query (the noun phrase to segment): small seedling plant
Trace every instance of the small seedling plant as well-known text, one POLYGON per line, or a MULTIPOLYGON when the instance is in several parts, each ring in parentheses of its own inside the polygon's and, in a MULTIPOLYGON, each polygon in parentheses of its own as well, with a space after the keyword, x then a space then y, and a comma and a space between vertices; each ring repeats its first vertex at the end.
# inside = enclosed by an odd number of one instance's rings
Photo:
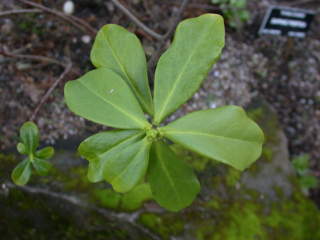
POLYGON ((96 68, 77 79, 66 83, 64 92, 67 105, 72 112, 94 122, 115 128, 115 130, 100 132, 84 140, 78 148, 80 155, 89 161, 88 177, 91 182, 108 181, 116 192, 127 193, 140 184, 149 184, 153 199, 161 206, 172 211, 178 211, 190 205, 200 190, 200 184, 191 167, 174 153, 169 143, 173 142, 216 161, 222 162, 242 171, 259 157, 263 141, 263 134, 259 127, 247 117, 243 109, 236 106, 228 106, 193 112, 166 125, 162 124, 165 118, 176 110, 194 94, 220 55, 224 44, 224 25, 222 16, 214 14, 205 14, 198 17, 182 21, 177 27, 172 45, 160 58, 157 64, 154 79, 153 98, 148 82, 146 58, 140 42, 136 36, 122 27, 114 24, 105 25, 97 34, 91 53, 91 61, 96 68), (146 114, 152 118, 151 122, 147 121, 146 114))
POLYGON ((309 195, 309 191, 311 188, 315 188, 319 185, 317 178, 313 175, 311 174, 310 167, 310 156, 307 154, 303 154, 293 158, 292 163, 295 170, 298 176, 299 183, 301 187, 302 191, 305 195, 309 195))
POLYGON ((16 185, 25 185, 29 180, 32 174, 32 169, 34 169, 38 175, 46 175, 49 171, 51 167, 51 163, 47 161, 52 157, 54 153, 54 149, 51 147, 45 147, 37 151, 39 144, 39 131, 36 125, 32 122, 25 122, 20 129, 20 141, 17 145, 17 149, 19 153, 27 157, 17 165, 13 171, 11 175, 12 179, 16 185))
POLYGON ((243 27, 243 24, 247 22, 250 18, 250 14, 248 10, 247 9, 247 0, 212 0, 210 1, 214 4, 218 4, 226 18, 228 19, 228 22, 230 26, 239 30, 243 27))

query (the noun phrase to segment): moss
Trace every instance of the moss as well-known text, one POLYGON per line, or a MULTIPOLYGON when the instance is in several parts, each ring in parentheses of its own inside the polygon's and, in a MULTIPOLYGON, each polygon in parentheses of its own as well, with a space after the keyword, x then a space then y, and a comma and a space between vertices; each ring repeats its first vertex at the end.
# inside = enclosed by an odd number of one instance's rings
POLYGON ((119 193, 114 192, 112 189, 96 189, 92 191, 94 192, 93 193, 95 200, 97 200, 100 205, 104 207, 114 209, 118 209, 120 205, 121 199, 121 194, 119 193))
POLYGON ((104 207, 109 208, 114 210, 130 212, 138 209, 142 206, 144 202, 152 198, 152 194, 149 185, 144 183, 137 186, 129 192, 125 193, 116 193, 112 188, 106 189, 96 189, 92 190, 92 196, 94 201, 100 205, 104 207))
POLYGON ((84 192, 90 190, 92 187, 92 183, 89 182, 87 176, 87 167, 85 166, 81 166, 81 165, 69 169, 67 176, 66 175, 67 180, 63 182, 65 183, 64 186, 65 190, 73 190, 82 191, 84 192))
POLYGON ((306 198, 297 191, 291 199, 284 200, 275 202, 269 206, 262 205, 257 198, 250 200, 242 199, 226 201, 217 197, 206 203, 206 208, 210 207, 214 213, 215 218, 203 220, 199 222, 194 234, 198 240, 208 239, 215 240, 269 240, 282 240, 284 239, 297 240, 320 239, 320 212, 313 202, 306 198))
POLYGON ((203 171, 206 167, 208 163, 208 162, 212 162, 211 160, 196 153, 190 151, 177 144, 172 144, 171 147, 175 153, 183 159, 189 164, 197 171, 199 172, 203 171))
POLYGON ((218 233, 214 234, 212 237, 213 240, 222 240, 226 239, 231 240, 249 240, 262 239, 266 236, 262 225, 259 210, 259 206, 251 202, 247 202, 246 204, 240 203, 235 204, 228 210, 227 214, 228 218, 225 219, 225 223, 221 227, 217 228, 220 229, 218 233))
POLYGON ((278 137, 277 135, 279 127, 279 123, 277 118, 277 114, 271 110, 269 106, 264 102, 257 100, 258 101, 254 101, 256 105, 254 106, 250 106, 248 110, 247 111, 248 116, 258 124, 262 129, 264 133, 265 137, 265 142, 267 142, 274 143, 278 141, 278 137))
POLYGON ((287 200, 282 202, 282 204, 274 204, 271 211, 265 219, 265 223, 270 227, 273 235, 278 237, 277 239, 307 240, 310 239, 320 239, 320 212, 313 202, 306 198, 300 193, 296 192, 292 200, 287 200))
POLYGON ((241 171, 238 170, 233 168, 228 168, 228 173, 226 177, 226 182, 227 186, 232 187, 234 187, 238 182, 240 179, 241 175, 241 171))
POLYGON ((265 145, 264 146, 262 152, 262 153, 261 157, 265 159, 266 161, 271 162, 273 158, 273 151, 269 146, 265 145))
MULTIPOLYGON (((101 240, 106 239, 130 239, 129 228, 120 223, 112 222, 93 210, 78 207, 72 204, 52 198, 46 196, 42 194, 31 194, 24 192, 17 188, 12 188, 8 196, 4 197, 0 194, 0 206, 7 206, 0 211, 0 233, 3 239, 34 239, 44 240, 51 239, 66 239, 70 240, 87 239, 101 240)), ((137 239, 145 239, 142 237, 137 233, 137 239)))
POLYGON ((162 239, 170 239, 170 237, 177 235, 183 231, 184 229, 184 222, 180 219, 176 218, 176 215, 172 215, 170 214, 161 216, 153 213, 144 213, 139 216, 139 217, 138 221, 144 226, 148 228, 162 237, 162 239))

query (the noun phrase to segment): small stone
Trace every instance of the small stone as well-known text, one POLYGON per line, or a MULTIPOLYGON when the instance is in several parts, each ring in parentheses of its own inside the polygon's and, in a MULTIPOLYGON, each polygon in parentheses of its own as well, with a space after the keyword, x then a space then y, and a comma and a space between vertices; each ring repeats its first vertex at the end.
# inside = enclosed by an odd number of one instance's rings
POLYGON ((71 0, 67 1, 66 1, 63 6, 63 11, 64 13, 69 15, 73 14, 74 10, 74 5, 73 1, 69 1, 71 0))
POLYGON ((90 43, 91 39, 92 38, 88 35, 85 35, 81 37, 81 41, 86 44, 90 43))

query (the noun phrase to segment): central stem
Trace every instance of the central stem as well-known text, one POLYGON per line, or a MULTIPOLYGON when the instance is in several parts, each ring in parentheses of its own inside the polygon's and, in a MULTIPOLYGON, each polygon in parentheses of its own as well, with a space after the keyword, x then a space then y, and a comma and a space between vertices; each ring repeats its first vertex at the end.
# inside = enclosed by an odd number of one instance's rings
POLYGON ((148 140, 152 141, 152 142, 157 140, 161 138, 162 136, 162 135, 157 127, 152 126, 152 127, 146 130, 146 133, 148 140))

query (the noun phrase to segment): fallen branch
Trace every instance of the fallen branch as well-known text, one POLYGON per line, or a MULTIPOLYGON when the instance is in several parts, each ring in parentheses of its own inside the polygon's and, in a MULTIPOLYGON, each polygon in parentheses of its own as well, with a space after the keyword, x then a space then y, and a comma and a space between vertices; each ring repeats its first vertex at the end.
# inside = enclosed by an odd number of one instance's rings
MULTIPOLYGON (((213 5, 208 4, 194 3, 189 3, 188 5, 188 9, 190 6, 190 8, 194 8, 201 9, 208 11, 208 10, 211 11, 218 11, 222 10, 218 7, 213 5)), ((159 4, 172 5, 174 5, 179 6, 179 3, 177 2, 165 0, 161 0, 163 1, 159 1, 159 4)))
MULTIPOLYGON (((12 58, 18 58, 32 60, 39 61, 47 63, 56 64, 64 68, 66 67, 66 64, 53 58, 43 56, 24 54, 20 54, 14 53, 18 51, 7 51, 7 49, 3 48, 1 49, 0 50, 0 55, 1 55, 12 58)), ((70 71, 77 75, 81 74, 79 72, 79 71, 73 69, 70 71)))
POLYGON ((117 213, 104 208, 99 208, 72 195, 68 195, 64 193, 54 192, 47 189, 31 186, 18 186, 8 181, 4 182, 0 185, 0 194, 2 193, 5 195, 7 195, 11 189, 18 189, 26 193, 33 194, 37 194, 52 198, 66 202, 78 207, 94 211, 100 214, 104 217, 110 221, 128 224, 146 234, 150 239, 155 240, 160 240, 160 237, 154 234, 147 229, 142 227, 140 224, 136 223, 136 219, 140 216, 140 212, 138 211, 131 213, 117 213))
POLYGON ((190 0, 183 0, 180 7, 178 11, 173 17, 175 18, 169 29, 166 33, 163 40, 164 41, 171 37, 175 29, 181 18, 182 14, 186 7, 189 1, 190 0))
POLYGON ((4 17, 10 15, 20 14, 25 13, 40 13, 43 11, 39 9, 19 9, 17 10, 12 10, 0 12, 0 17, 4 17))
POLYGON ((35 118, 37 114, 41 108, 53 91, 61 81, 70 71, 72 67, 72 63, 73 62, 69 61, 63 72, 55 81, 47 91, 41 99, 39 103, 33 112, 30 118, 30 121, 33 121, 35 118))
POLYGON ((295 6, 299 5, 306 4, 314 2, 317 2, 314 0, 297 0, 299 1, 295 1, 293 2, 287 3, 287 6, 295 6))
POLYGON ((8 57, 15 58, 19 58, 33 60, 46 62, 59 65, 63 67, 65 67, 65 63, 64 65, 62 62, 55 59, 43 56, 32 55, 24 54, 17 54, 10 52, 7 51, 3 49, 0 49, 0 55, 2 55, 8 57))
POLYGON ((136 17, 124 6, 117 0, 111 0, 116 6, 117 7, 139 27, 142 29, 151 36, 159 40, 163 39, 166 36, 157 33, 148 27, 144 24, 136 17))
POLYGON ((70 16, 65 14, 62 12, 48 8, 40 4, 26 0, 17 0, 19 1, 30 6, 37 8, 54 15, 68 22, 84 32, 93 36, 95 36, 95 35, 97 31, 91 26, 81 19, 74 16, 70 16))

